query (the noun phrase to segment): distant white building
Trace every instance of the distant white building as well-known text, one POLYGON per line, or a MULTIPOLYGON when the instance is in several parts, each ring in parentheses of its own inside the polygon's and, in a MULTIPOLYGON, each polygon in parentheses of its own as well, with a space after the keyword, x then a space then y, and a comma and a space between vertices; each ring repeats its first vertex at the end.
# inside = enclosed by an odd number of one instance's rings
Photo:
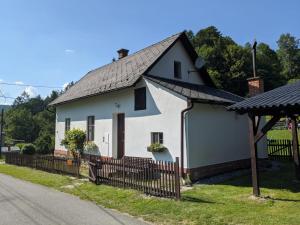
MULTIPOLYGON (((119 59, 109 64, 89 72, 65 93, 50 104, 56 106, 56 116, 55 153, 60 154, 67 152, 61 144, 66 129, 79 128, 87 131, 87 140, 92 141, 98 146, 102 156, 109 156, 119 158, 124 156, 149 157, 159 160, 175 161, 175 157, 179 157, 183 162, 184 171, 190 174, 193 179, 247 166, 249 162, 250 155, 247 130, 248 124, 246 117, 227 111, 225 107, 243 99, 243 98, 216 88, 204 67, 200 69, 195 68, 194 63, 198 56, 194 50, 185 33, 179 33, 128 56, 128 50, 122 49, 118 51, 119 59), (147 151, 147 147, 156 142, 163 144, 167 148, 164 152, 154 153, 147 151)), ((266 156, 263 151, 262 156, 266 156)))

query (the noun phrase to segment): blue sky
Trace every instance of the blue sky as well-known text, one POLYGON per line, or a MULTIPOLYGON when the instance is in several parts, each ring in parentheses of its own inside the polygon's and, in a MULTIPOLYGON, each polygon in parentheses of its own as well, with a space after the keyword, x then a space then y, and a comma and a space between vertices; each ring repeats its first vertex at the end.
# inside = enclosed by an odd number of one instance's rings
MULTIPOLYGON (((113 57, 117 57, 116 50, 123 47, 129 49, 131 53, 178 32, 191 29, 195 32, 210 25, 214 25, 225 35, 229 35, 237 42, 242 45, 256 38, 259 42, 267 42, 271 47, 276 48, 276 41, 280 34, 288 32, 300 39, 300 12, 300 1, 253 0, 249 1, 228 0, 224 1, 218 0, 195 1, 157 0, 146 1, 140 0, 114 1, 72 0, 10 0, 4 1, 0 0, 0 78, 2 82, 61 87, 66 83, 78 80, 90 70, 110 62, 113 57)), ((40 94, 45 97, 52 89, 18 86, 11 86, 0 84, 0 90, 5 96, 16 97, 26 89, 31 95, 40 94)), ((13 100, 0 98, 0 104, 9 104, 13 100)))

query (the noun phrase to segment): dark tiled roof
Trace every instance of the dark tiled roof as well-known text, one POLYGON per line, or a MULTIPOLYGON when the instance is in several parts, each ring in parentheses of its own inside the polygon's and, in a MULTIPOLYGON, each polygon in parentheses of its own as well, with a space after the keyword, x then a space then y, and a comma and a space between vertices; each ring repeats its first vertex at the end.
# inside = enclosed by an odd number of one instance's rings
POLYGON ((201 102, 206 102, 226 104, 231 104, 244 100, 244 98, 220 89, 209 87, 206 85, 199 85, 173 80, 151 76, 147 75, 149 76, 145 76, 145 78, 156 83, 177 93, 191 99, 201 102))
POLYGON ((170 48, 183 33, 179 33, 167 38, 162 41, 152 45, 137 52, 128 56, 111 63, 89 72, 62 95, 49 104, 51 105, 55 105, 86 97, 91 96, 124 88, 134 85, 137 80, 142 76, 150 66, 154 64, 165 51, 170 48))
POLYGON ((258 95, 245 100, 228 107, 229 110, 233 110, 241 112, 248 112, 256 110, 279 109, 290 107, 300 107, 300 81, 293 84, 286 85, 272 90, 258 95))

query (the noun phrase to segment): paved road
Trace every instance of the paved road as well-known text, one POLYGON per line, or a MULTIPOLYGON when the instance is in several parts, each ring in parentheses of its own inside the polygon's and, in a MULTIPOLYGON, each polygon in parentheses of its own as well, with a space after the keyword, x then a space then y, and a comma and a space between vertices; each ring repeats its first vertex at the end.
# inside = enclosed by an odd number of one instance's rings
POLYGON ((6 175, 0 174, 0 225, 130 225, 143 225, 147 224, 139 220, 108 209, 103 208, 87 201, 81 200, 74 196, 54 190, 50 189, 46 187, 19 180, 6 175))

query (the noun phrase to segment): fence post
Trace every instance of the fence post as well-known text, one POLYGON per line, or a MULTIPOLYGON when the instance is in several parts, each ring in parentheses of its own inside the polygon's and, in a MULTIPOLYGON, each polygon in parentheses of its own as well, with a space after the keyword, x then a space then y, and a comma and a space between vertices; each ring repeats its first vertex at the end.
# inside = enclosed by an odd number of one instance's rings
POLYGON ((179 178, 180 180, 179 175, 179 157, 176 157, 175 168, 175 185, 176 199, 179 200, 180 198, 180 183, 179 178))
POLYGON ((33 162, 34 165, 34 168, 37 169, 37 159, 38 161, 36 154, 33 159, 34 160, 34 164, 33 162))
POLYGON ((288 146, 289 156, 289 160, 292 161, 293 159, 292 145, 291 141, 289 139, 288 142, 288 146))
POLYGON ((80 175, 80 172, 81 158, 79 157, 73 161, 76 163, 77 167, 76 174, 77 172, 77 176, 79 179, 80 175))
POLYGON ((123 184, 123 188, 125 188, 125 157, 124 157, 120 160, 122 160, 122 172, 123 184))

